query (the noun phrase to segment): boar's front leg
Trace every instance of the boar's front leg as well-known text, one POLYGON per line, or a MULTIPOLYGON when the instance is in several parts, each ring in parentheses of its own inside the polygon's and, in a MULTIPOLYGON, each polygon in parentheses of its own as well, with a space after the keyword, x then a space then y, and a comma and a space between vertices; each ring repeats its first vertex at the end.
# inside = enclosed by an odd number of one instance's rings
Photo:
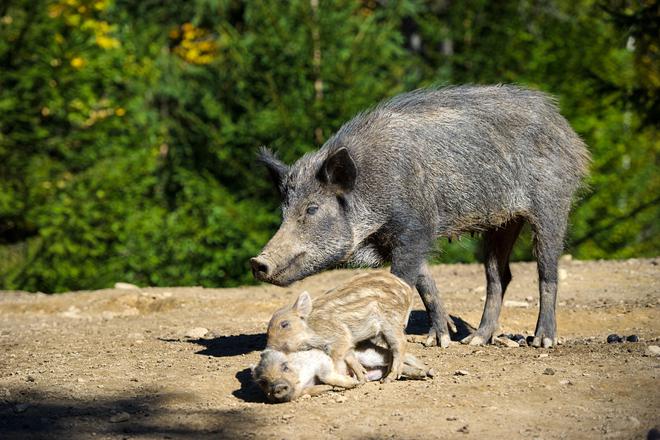
POLYGON ((450 340, 448 324, 449 318, 445 310, 436 286, 424 261, 432 241, 432 235, 417 231, 400 235, 398 245, 392 249, 392 273, 401 278, 410 285, 416 287, 424 304, 431 322, 431 326, 425 346, 432 346, 437 344, 444 348, 449 345, 450 340))

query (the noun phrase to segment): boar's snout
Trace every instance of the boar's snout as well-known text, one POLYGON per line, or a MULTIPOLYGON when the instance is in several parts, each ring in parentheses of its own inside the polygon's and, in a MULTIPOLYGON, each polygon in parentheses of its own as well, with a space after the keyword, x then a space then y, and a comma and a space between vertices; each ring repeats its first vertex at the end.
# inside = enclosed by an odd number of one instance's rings
POLYGON ((263 281, 267 280, 271 274, 273 265, 262 256, 256 256, 258 257, 251 258, 250 262, 252 269, 253 274, 256 279, 263 281))

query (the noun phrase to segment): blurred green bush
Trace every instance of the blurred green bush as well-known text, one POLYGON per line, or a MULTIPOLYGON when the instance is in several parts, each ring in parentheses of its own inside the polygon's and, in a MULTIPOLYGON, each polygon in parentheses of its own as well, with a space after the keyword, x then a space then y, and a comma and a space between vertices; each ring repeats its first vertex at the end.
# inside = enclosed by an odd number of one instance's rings
MULTIPOLYGON (((226 0, 170 2, 111 0, 7 0, 0 5, 0 288, 51 292, 107 287, 120 280, 146 285, 228 286, 251 282, 247 263, 277 228, 279 216, 275 195, 253 159, 257 146, 270 145, 288 162, 317 147, 354 114, 387 97, 419 87, 457 83, 518 83, 557 94, 563 112, 590 146, 595 157, 588 189, 574 211, 567 250, 579 258, 616 258, 657 255, 660 248, 659 227, 658 127, 660 78, 658 2, 613 0, 573 2, 566 0, 540 1, 334 1, 245 2, 226 0)), ((478 241, 468 239, 442 248, 439 261, 474 261, 478 241)), ((531 258, 528 234, 515 251, 515 259, 531 258)))

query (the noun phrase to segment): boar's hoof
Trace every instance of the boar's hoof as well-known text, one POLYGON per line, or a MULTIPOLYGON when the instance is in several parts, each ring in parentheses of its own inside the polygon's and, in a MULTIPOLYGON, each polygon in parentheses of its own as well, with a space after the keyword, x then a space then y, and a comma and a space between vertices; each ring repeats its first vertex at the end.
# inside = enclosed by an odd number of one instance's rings
POLYGON ((460 341, 462 344, 466 344, 474 346, 480 346, 485 345, 492 342, 492 334, 490 337, 484 336, 478 331, 470 335, 460 341))
POLYGON ((442 348, 447 348, 450 344, 451 341, 449 333, 446 331, 442 332, 432 328, 431 329, 423 344, 424 346, 429 347, 438 345, 442 348))
POLYGON ((533 340, 531 345, 536 348, 551 348, 555 345, 557 345, 557 339, 555 338, 544 337, 536 336, 533 340))

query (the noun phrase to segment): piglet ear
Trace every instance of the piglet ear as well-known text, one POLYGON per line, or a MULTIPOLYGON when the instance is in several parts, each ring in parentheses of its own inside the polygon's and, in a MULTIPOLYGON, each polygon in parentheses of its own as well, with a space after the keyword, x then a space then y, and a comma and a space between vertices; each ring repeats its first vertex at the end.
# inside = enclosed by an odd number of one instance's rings
POLYGON ((257 157, 257 162, 263 165, 267 168, 272 181, 282 196, 284 187, 283 186, 285 177, 289 171, 289 167, 284 163, 278 159, 277 155, 267 148, 262 146, 259 150, 257 157))
POLYGON ((312 301, 310 296, 308 292, 304 290, 299 296, 293 306, 295 312, 302 318, 307 318, 310 314, 312 310, 312 301))
POLYGON ((333 185, 345 192, 351 191, 354 187, 357 176, 357 167, 349 152, 344 146, 330 153, 319 170, 318 178, 325 184, 333 185))

